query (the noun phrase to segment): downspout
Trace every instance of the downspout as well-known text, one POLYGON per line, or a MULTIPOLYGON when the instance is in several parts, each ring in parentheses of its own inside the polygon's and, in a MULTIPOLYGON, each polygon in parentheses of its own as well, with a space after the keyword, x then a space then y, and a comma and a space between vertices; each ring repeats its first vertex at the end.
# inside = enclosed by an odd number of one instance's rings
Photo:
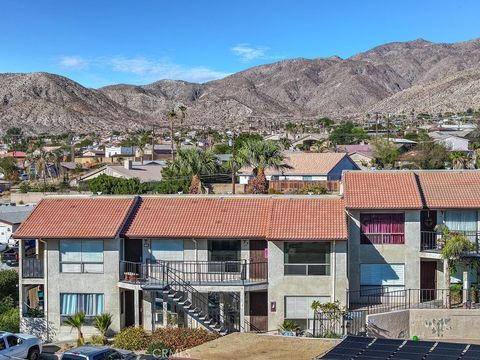
POLYGON ((336 274, 336 248, 335 243, 336 245, 335 239, 332 244, 333 261, 332 262, 332 291, 333 303, 336 299, 336 288, 335 284, 336 274))
POLYGON ((41 239, 37 239, 44 244, 44 255, 45 259, 44 276, 44 310, 46 322, 46 326, 47 342, 50 341, 49 326, 49 313, 48 308, 49 304, 48 295, 49 297, 48 286, 48 251, 47 242, 41 239))

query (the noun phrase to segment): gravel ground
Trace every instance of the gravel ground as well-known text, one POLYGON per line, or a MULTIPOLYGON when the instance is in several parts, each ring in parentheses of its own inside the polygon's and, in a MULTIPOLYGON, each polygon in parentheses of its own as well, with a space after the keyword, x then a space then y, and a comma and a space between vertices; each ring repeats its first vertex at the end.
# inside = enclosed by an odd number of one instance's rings
POLYGON ((218 360, 235 359, 268 360, 272 359, 279 360, 289 360, 293 359, 298 360, 309 360, 328 351, 337 344, 340 340, 330 340, 307 338, 302 338, 246 333, 233 333, 231 334, 188 350, 176 356, 192 359, 207 360, 218 360))

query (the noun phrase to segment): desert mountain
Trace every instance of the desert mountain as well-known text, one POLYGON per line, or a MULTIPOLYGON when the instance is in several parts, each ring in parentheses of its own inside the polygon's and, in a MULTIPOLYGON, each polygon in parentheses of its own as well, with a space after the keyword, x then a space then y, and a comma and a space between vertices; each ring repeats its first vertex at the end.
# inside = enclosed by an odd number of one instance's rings
POLYGON ((174 80, 163 80, 143 86, 125 85, 114 85, 98 89, 88 89, 64 77, 45 73, 17 74, 0 74, 0 128, 5 129, 15 124, 32 133, 69 130, 84 131, 111 129, 140 128, 154 124, 165 123, 165 113, 179 102, 188 107, 187 123, 224 128, 253 125, 267 125, 273 121, 308 121, 324 115, 339 118, 362 115, 374 111, 395 113, 408 112, 412 109, 431 112, 462 111, 469 107, 480 108, 480 54, 480 39, 450 44, 437 44, 422 40, 384 44, 346 59, 337 57, 310 59, 297 58, 250 68, 219 80, 198 84, 174 80))

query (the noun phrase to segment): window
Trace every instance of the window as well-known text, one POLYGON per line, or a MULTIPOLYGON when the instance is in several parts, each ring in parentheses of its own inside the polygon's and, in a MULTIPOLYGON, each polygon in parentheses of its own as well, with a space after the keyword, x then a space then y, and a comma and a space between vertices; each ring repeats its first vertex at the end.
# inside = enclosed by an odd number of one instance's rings
POLYGON ((365 214, 361 214, 360 220, 361 224, 361 244, 404 244, 404 225, 405 221, 403 213, 367 213, 365 214))
POLYGON ((329 242, 285 242, 284 247, 284 275, 330 275, 330 248, 331 246, 329 242))
POLYGON ((241 242, 236 240, 227 240, 225 241, 208 241, 209 251, 208 255, 209 257, 208 272, 240 272, 240 254, 241 242))
POLYGON ((322 303, 330 302, 330 296, 285 296, 285 319, 294 320, 301 328, 305 329, 309 329, 313 327, 312 321, 314 317, 313 309, 311 307, 312 303, 316 300, 322 303))
POLYGON ((0 338, 0 351, 6 349, 6 345, 4 339, 2 338, 0 338))
POLYGON ((60 240, 60 264, 61 272, 82 273, 103 273, 103 240, 60 240))
POLYGON ((19 345, 19 338, 18 338, 15 336, 11 335, 6 337, 7 341, 9 347, 13 347, 19 345))
POLYGON ((95 316, 104 313, 104 294, 84 294, 64 293, 60 295, 60 309, 61 315, 66 316, 72 315, 81 311, 83 311, 86 316, 95 316))
POLYGON ((405 287, 404 286, 404 264, 360 264, 360 284, 363 289, 368 288, 375 288, 386 287, 393 290, 405 287))

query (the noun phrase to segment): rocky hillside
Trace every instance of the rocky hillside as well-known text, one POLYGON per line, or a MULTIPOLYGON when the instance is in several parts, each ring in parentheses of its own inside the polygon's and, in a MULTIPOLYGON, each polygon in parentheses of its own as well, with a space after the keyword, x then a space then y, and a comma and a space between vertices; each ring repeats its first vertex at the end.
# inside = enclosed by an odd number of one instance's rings
POLYGON ((66 78, 46 73, 0 75, 0 128, 4 129, 15 123, 30 132, 61 131, 72 129, 77 131, 134 128, 165 122, 165 112, 180 102, 188 108, 187 123, 222 128, 260 123, 264 125, 274 120, 306 121, 321 116, 341 117, 358 116, 373 111, 397 113, 408 112, 413 108, 419 111, 439 112, 448 111, 464 111, 467 107, 480 108, 480 98, 477 91, 480 87, 480 40, 449 44, 436 44, 421 39, 410 42, 385 44, 346 59, 336 57, 313 59, 295 59, 254 67, 219 80, 198 84, 172 80, 162 80, 145 86, 115 85, 95 90, 86 88, 66 78))

